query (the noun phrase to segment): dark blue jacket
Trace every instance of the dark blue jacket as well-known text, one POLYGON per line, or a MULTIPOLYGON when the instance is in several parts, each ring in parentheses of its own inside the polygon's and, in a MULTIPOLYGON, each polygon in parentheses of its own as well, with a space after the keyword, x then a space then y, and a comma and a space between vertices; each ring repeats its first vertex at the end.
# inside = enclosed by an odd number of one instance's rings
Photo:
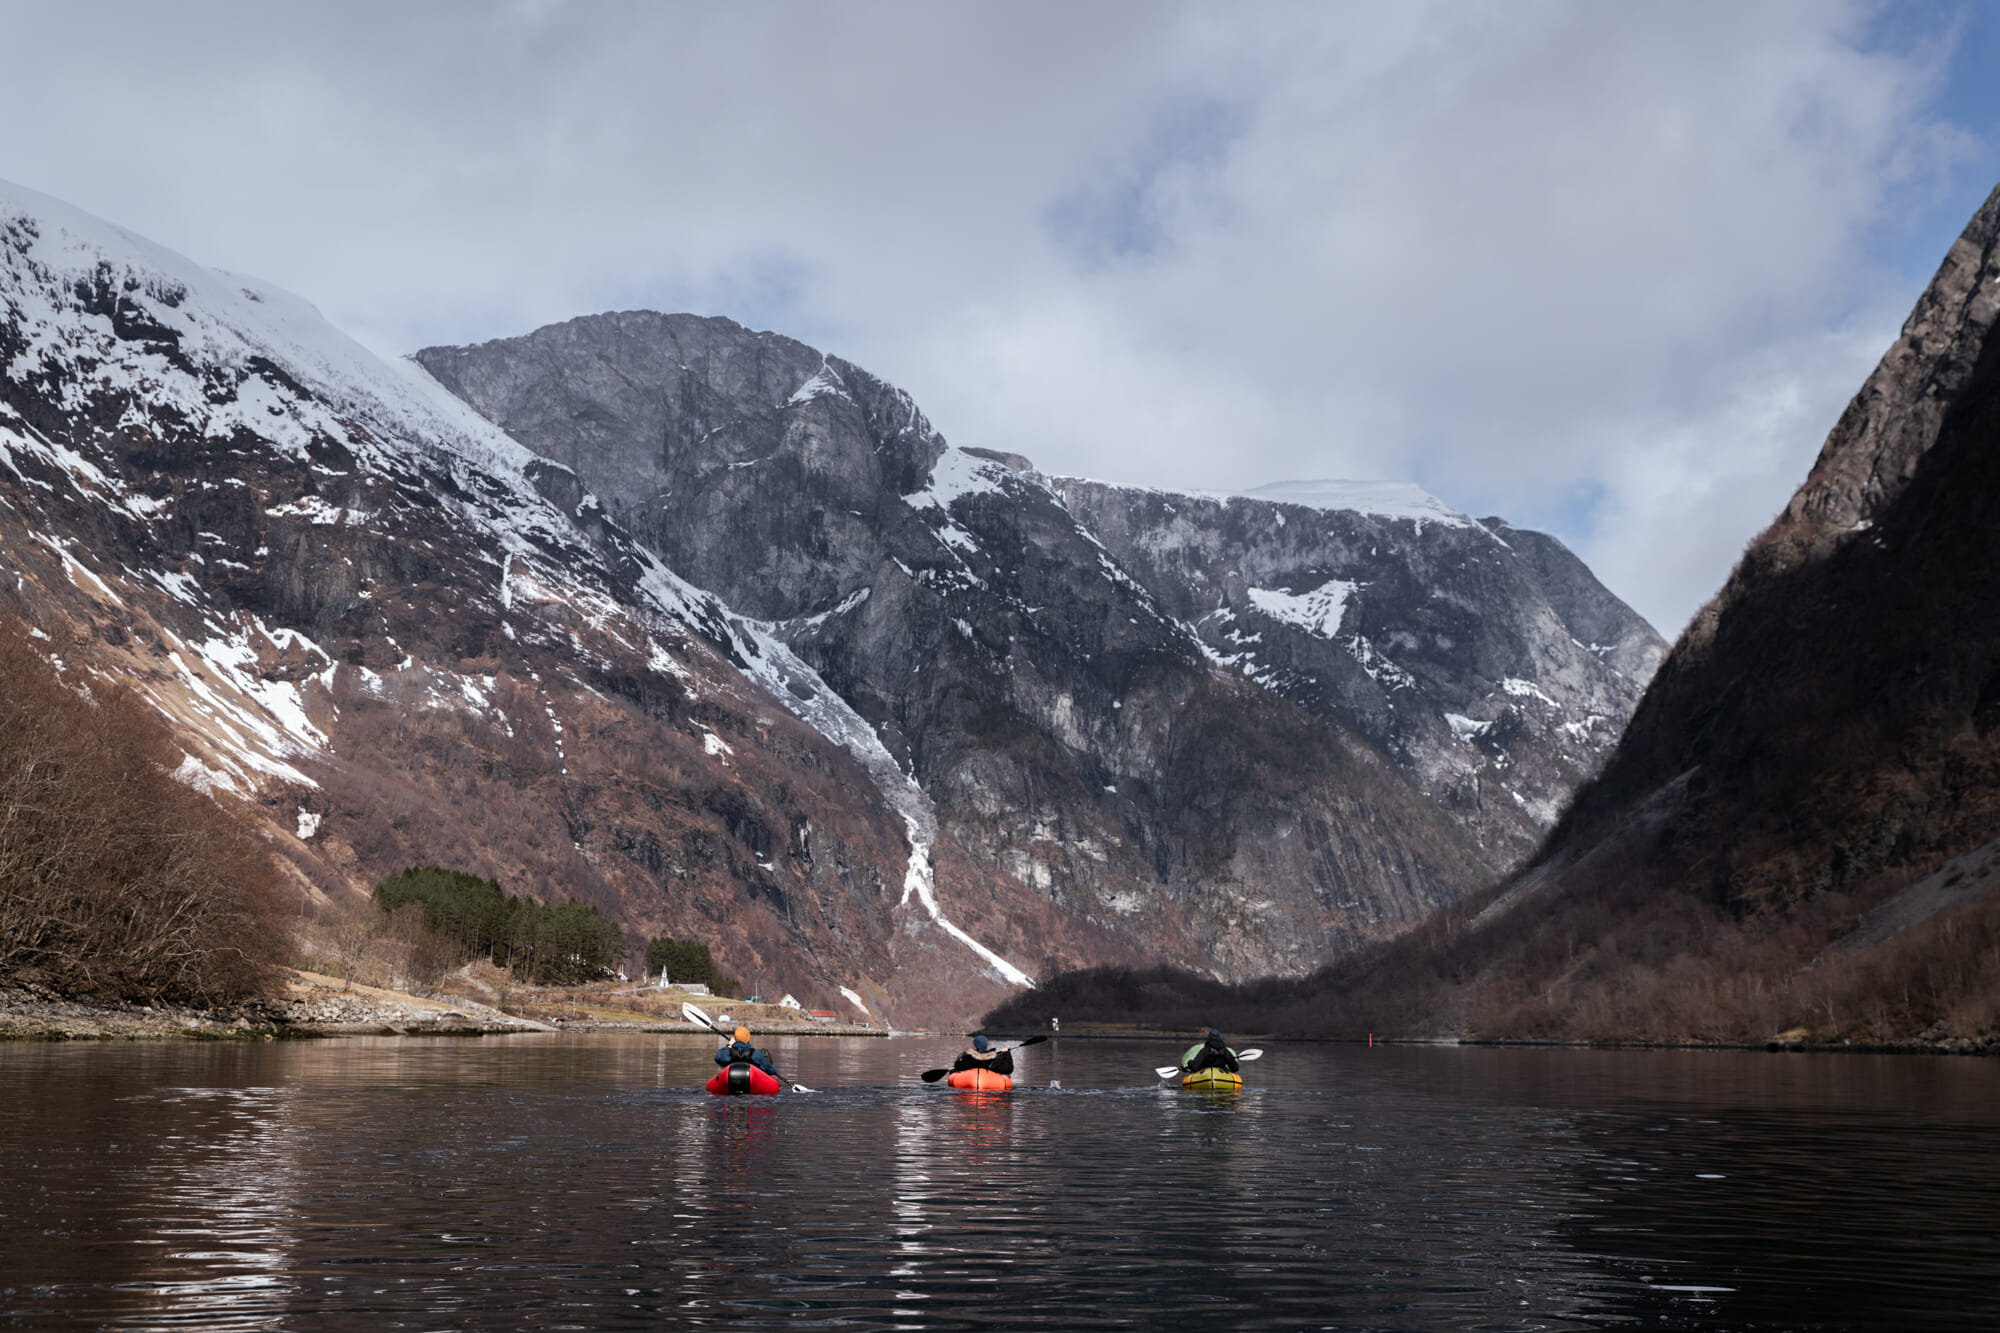
POLYGON ((716 1064, 724 1066, 737 1062, 748 1062, 775 1078, 779 1076, 766 1050, 755 1048, 746 1042, 733 1042, 718 1049, 714 1057, 716 1064))

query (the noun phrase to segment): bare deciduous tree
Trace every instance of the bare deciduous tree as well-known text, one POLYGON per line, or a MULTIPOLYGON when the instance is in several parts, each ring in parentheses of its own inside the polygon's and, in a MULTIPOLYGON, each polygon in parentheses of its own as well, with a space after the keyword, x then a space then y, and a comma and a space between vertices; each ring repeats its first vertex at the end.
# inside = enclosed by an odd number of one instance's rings
POLYGON ((275 874, 266 852, 232 815, 210 798, 171 777, 182 755, 151 711, 126 694, 93 682, 94 700, 69 689, 34 648, 25 623, 0 610, 0 979, 69 995, 152 999, 209 1005, 236 1001, 268 988, 282 943, 274 908, 275 874))

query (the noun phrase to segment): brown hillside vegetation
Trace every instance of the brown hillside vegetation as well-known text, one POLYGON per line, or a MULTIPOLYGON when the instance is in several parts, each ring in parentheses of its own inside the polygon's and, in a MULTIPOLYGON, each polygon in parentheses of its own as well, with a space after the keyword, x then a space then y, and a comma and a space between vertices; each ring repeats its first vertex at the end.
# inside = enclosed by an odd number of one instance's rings
POLYGON ((2000 892, 1912 927, 1880 950, 1851 954, 1821 946, 1854 918, 1839 913, 1851 900, 1777 921, 1739 921, 1690 901, 1644 916, 1577 916, 1531 940, 1465 930, 1460 909, 1362 959, 1299 981, 1274 979, 1235 987, 1176 969, 1102 969, 1066 974, 1012 999, 985 1017, 999 1031, 1046 1029, 1050 1018, 1190 1030, 1215 1025, 1232 1032, 1315 1038, 1459 1036, 1472 1039, 1761 1045, 1782 1034, 1799 1042, 2000 1050, 2000 892))
POLYGON ((28 625, 0 607, 0 984, 64 996, 211 1005, 233 1002, 266 991, 285 942, 272 906, 273 867, 262 849, 215 801, 169 776, 182 757, 154 715, 123 691, 91 681, 91 698, 65 684, 33 645, 28 625))

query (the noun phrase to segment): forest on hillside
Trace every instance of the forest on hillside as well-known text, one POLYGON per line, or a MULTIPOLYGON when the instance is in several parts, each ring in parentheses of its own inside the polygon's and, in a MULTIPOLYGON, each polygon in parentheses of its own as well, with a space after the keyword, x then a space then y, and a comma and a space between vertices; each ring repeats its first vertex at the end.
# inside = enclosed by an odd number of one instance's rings
POLYGON ((529 983, 548 985, 576 984, 609 976, 623 964, 629 951, 623 929, 590 906, 574 901, 553 905, 505 893, 496 881, 433 865, 410 868, 378 884, 371 897, 379 909, 389 915, 411 908, 421 914, 426 947, 444 956, 442 962, 451 966, 483 956, 529 983))

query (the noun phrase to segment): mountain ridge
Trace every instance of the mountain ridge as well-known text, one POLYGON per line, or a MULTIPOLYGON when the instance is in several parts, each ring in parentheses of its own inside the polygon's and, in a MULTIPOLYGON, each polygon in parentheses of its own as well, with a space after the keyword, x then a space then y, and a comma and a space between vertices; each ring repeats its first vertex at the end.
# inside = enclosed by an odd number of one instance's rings
MULTIPOLYGON (((1229 848, 1247 823, 1234 814, 1187 819, 1206 800, 1163 763, 1158 737, 1189 703, 1230 710, 1216 693, 1189 690, 1211 667, 1239 676, 1238 664, 1162 603, 1171 590, 1146 576, 1071 488, 1019 455, 948 446, 904 395, 836 357, 725 320, 630 311, 575 318, 515 338, 419 351, 417 360, 484 415, 536 450, 576 468, 629 528, 648 536, 665 562, 735 603, 757 607, 836 691, 876 725, 970 844, 1050 896, 1129 919, 1145 900, 1146 862, 1170 899, 1188 877, 1231 880, 1227 858, 1194 868, 1193 849, 1229 848), (784 357, 800 389, 744 373, 784 357), (1137 872, 1142 892, 1105 888, 1104 875, 1137 872), (1134 838, 1145 861, 1115 870, 1134 838), (1064 813, 1051 821, 1032 809, 1052 798, 1064 813), (1015 749, 996 756, 987 740, 1005 736, 1015 749)), ((1364 865, 1360 881, 1316 852, 1255 877, 1329 885, 1314 892, 1365 907, 1371 895, 1404 927, 1524 853, 1604 741, 1583 735, 1548 753, 1525 813, 1516 795, 1496 818, 1509 837, 1474 846, 1447 889, 1402 896, 1364 865), (1362 896, 1331 885, 1369 882, 1362 896)), ((1259 964, 1294 971, 1321 952, 1293 910, 1285 935, 1266 927, 1239 946, 1209 940, 1203 951, 1243 976, 1259 964)), ((1374 485, 1372 503, 1393 499, 1403 532, 1377 536, 1397 543, 1430 527, 1484 532, 1476 522, 1404 487, 1374 485)), ((1377 753, 1392 734, 1353 726, 1352 716, 1306 709, 1293 727, 1326 728, 1322 752, 1377 753)), ((1465 698, 1466 728, 1489 731, 1507 763, 1506 731, 1525 709, 1465 698)), ((1572 726, 1616 725, 1637 689, 1593 664, 1610 692, 1572 726)), ((1253 792, 1275 781, 1254 756, 1226 774, 1204 755, 1211 791, 1253 792)), ((1473 752, 1466 736, 1434 716, 1435 751, 1473 752)), ((1512 698, 1560 711, 1531 681, 1502 674, 1512 698)), ((1538 634, 1570 642, 1544 600, 1538 634)), ((1426 773, 1391 761, 1434 807, 1426 773)), ((1420 837, 1440 849, 1462 840, 1446 825, 1420 837)), ((1338 847, 1344 839, 1328 824, 1311 842, 1338 847)), ((1264 909, 1292 890, 1263 888, 1264 909)), ((1525 653, 1514 654, 1522 674, 1540 674, 1525 653)), ((1398 670, 1383 656, 1366 670, 1398 670)))
MULTIPOLYGON (((1251 818, 1206 803, 1240 809, 1280 779, 1251 749, 1192 755, 1175 736, 1213 731, 1200 717, 1217 708, 1245 722, 1266 706, 1224 681, 1024 462, 949 448, 904 396, 836 358, 709 319, 629 313, 581 318, 512 340, 418 353, 419 362, 530 446, 585 469, 588 482, 634 530, 653 534, 664 560, 733 601, 756 606, 834 689, 877 726, 890 750, 940 801, 959 839, 1036 891, 1171 947, 1170 932, 1190 929, 1216 966, 1300 968, 1343 937, 1325 932, 1323 890, 1282 887, 1284 879, 1364 878, 1397 922, 1409 922, 1477 877, 1446 828, 1424 837, 1454 860, 1447 885, 1406 895, 1391 881, 1437 879, 1433 850, 1385 861, 1364 839, 1318 874, 1285 875, 1233 857, 1237 829, 1261 820, 1288 821, 1281 804, 1251 818), (791 395, 738 374, 746 346, 783 351, 805 383, 791 395), (598 445, 605 421, 619 421, 628 467, 606 456, 598 445), (551 363, 551 350, 581 348, 585 366, 551 363), (607 386, 608 396, 578 404, 579 384, 607 386), (713 405, 731 394, 734 409, 717 417, 713 405), (1174 924, 1189 909, 1207 925, 1174 924), (1210 777, 1204 796, 1188 774, 1210 777)), ((1343 742, 1295 758, 1335 793, 1355 782, 1341 771, 1367 758, 1343 742)), ((1400 823, 1432 817, 1391 785, 1361 800, 1401 802, 1400 823)), ((1335 837, 1324 814, 1312 814, 1314 846, 1335 837)), ((1375 928, 1365 918, 1344 937, 1354 942, 1375 928)))
POLYGON ((318 911, 413 863, 442 863, 599 907, 635 931, 709 939, 726 972, 887 1021, 962 1021, 1011 989, 1061 969, 1169 957, 1235 977, 1311 966, 1409 928, 1479 884, 1494 856, 1367 735, 1219 664, 1023 458, 950 447, 907 394, 837 357, 726 321, 644 314, 584 317, 541 339, 557 389, 527 423, 467 388, 478 348, 384 363, 277 288, 199 266, 30 191, 0 185, 0 555, 8 604, 46 632, 72 670, 124 682, 170 724, 186 755, 180 776, 245 804, 304 911, 318 911), (682 340, 632 376, 607 332, 634 342, 682 340), (565 439, 581 469, 496 426, 565 439), (603 486, 590 472, 631 461, 631 486, 603 486))

